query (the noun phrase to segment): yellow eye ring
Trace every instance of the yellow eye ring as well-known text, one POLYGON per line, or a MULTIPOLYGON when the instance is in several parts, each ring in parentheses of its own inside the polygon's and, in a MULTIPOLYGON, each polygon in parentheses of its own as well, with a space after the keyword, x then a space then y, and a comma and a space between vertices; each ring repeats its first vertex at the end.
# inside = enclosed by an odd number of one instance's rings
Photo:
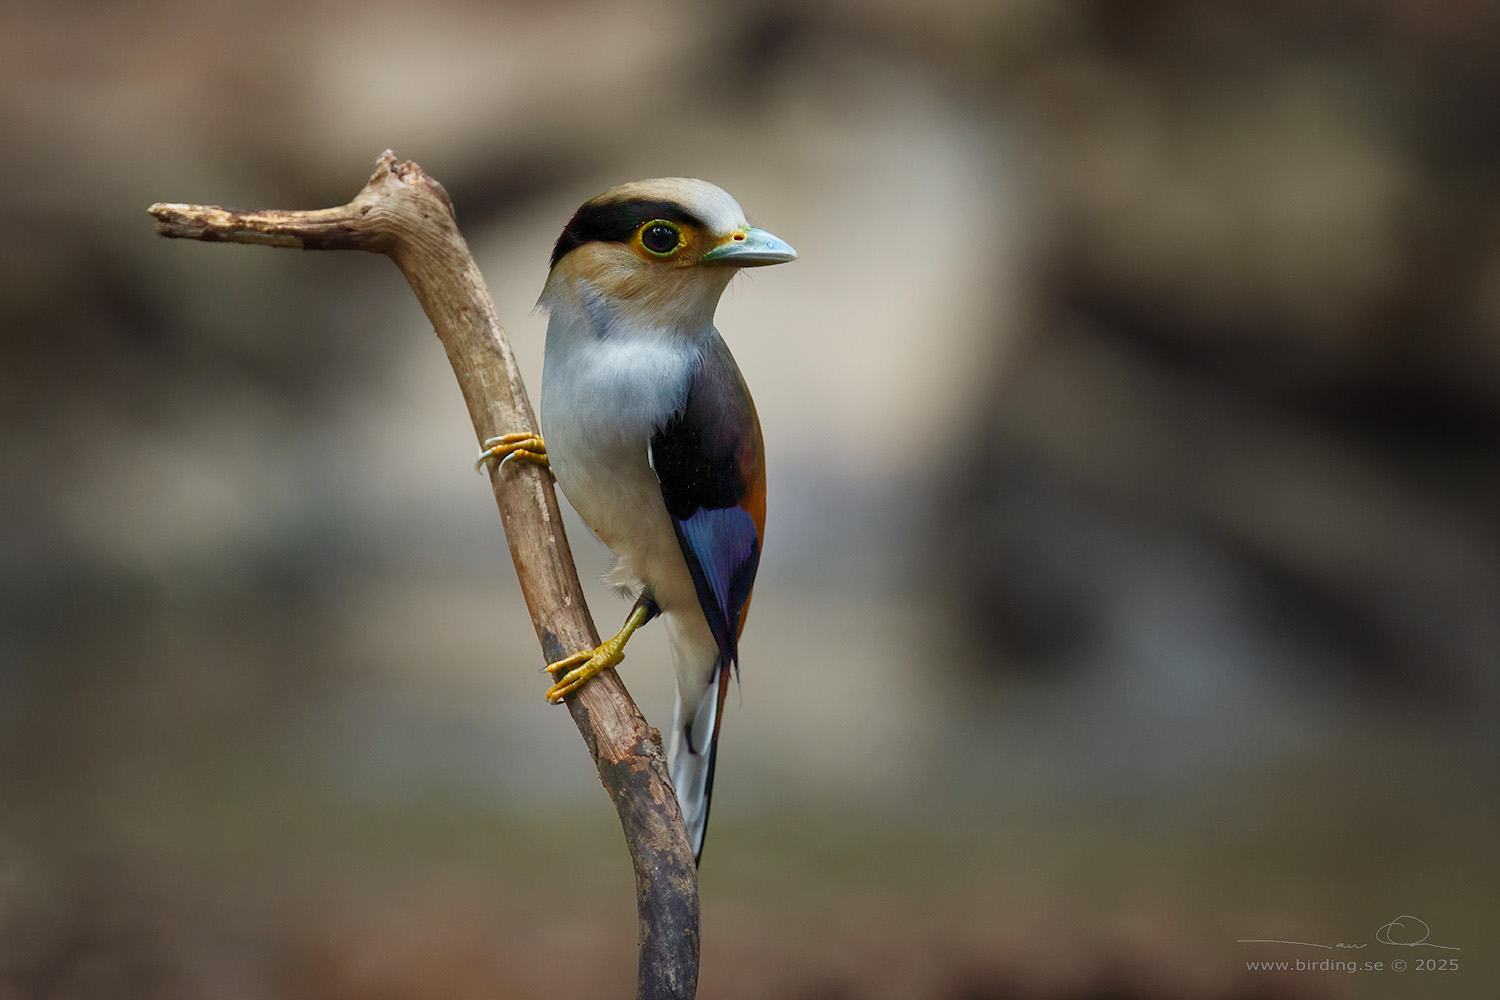
POLYGON ((640 244, 648 253, 660 258, 670 257, 683 247, 686 241, 679 226, 667 220, 658 219, 645 223, 639 230, 638 237, 640 244))

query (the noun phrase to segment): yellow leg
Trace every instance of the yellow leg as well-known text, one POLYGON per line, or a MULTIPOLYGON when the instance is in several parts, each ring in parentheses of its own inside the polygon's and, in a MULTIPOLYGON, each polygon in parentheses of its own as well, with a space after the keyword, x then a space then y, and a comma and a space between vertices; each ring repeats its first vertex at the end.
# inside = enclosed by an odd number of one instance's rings
POLYGON ((545 694, 546 699, 553 704, 560 704, 587 681, 601 672, 618 664, 623 658, 625 645, 633 633, 657 614, 655 606, 646 601, 641 601, 635 607, 619 632, 593 649, 583 651, 549 665, 544 669, 555 676, 560 671, 566 671, 545 694))
POLYGON ((549 466, 545 443, 540 436, 527 432, 518 432, 491 438, 484 441, 485 449, 476 461, 475 466, 476 472, 481 471, 487 463, 498 461, 500 467, 512 459, 519 459, 549 466))

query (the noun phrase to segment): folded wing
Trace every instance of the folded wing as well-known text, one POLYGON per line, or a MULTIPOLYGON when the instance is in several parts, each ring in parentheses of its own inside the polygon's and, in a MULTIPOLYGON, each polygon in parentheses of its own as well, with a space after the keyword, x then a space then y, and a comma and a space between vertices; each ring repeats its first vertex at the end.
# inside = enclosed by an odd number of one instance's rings
POLYGON ((764 521, 764 459, 760 430, 754 408, 739 372, 723 343, 717 341, 690 383, 683 407, 654 432, 650 445, 652 462, 706 621, 718 647, 717 660, 704 666, 701 689, 680 693, 672 773, 696 856, 701 851, 712 787, 716 745, 731 665, 738 670, 738 640, 746 616, 759 559, 764 521))

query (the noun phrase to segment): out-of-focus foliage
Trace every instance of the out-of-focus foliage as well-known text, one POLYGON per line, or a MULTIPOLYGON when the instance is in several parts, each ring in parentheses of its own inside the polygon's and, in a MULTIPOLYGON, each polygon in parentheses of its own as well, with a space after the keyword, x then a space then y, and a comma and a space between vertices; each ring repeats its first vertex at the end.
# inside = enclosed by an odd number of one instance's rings
MULTIPOLYGON (((447 362, 396 271, 376 257, 158 242, 142 209, 159 200, 308 208, 346 201, 384 147, 416 160, 446 184, 537 395, 545 318, 532 313, 551 242, 578 202, 627 178, 683 173, 715 180, 803 257, 736 282, 718 317, 757 398, 769 445, 771 529, 724 739, 704 880, 704 997, 1150 998, 1494 995, 1500 676, 1500 14, 1479 2, 1110 2, 394 4, 64 4, 0 12, 0 223, 0 997, 623 996, 634 976, 633 891, 613 816, 568 720, 541 701, 540 661, 447 362), (1325 955, 1241 938, 1365 944, 1360 960, 1418 957, 1375 936, 1400 913, 1420 916, 1464 964, 1457 973, 1248 972, 1245 962, 1325 955)), ((671 711, 664 642, 643 633, 622 670, 653 720, 671 711)), ((576 519, 569 525, 585 576, 609 565, 576 519)), ((599 585, 591 606, 606 625, 627 609, 599 585)))

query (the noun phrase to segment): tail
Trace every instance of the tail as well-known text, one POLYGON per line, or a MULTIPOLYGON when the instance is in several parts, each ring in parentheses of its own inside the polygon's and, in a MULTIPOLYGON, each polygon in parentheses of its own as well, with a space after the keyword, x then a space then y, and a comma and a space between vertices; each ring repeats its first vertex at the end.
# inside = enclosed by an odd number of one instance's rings
POLYGON ((685 707, 680 690, 677 697, 669 756, 669 767, 696 863, 701 857, 711 802, 719 729, 731 672, 721 660, 715 667, 713 676, 695 705, 685 707))

